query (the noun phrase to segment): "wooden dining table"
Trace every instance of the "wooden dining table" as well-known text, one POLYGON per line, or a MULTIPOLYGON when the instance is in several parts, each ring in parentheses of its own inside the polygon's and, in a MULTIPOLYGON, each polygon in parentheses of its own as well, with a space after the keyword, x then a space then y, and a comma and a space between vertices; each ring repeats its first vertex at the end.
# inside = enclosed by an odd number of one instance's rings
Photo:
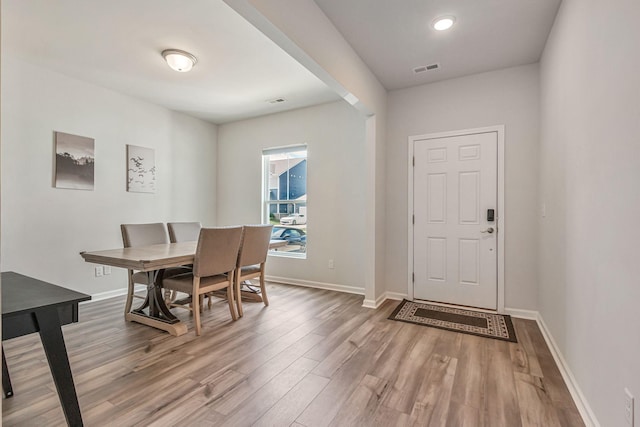
MULTIPOLYGON (((142 305, 125 314, 125 319, 166 331, 175 336, 180 336, 187 332, 187 326, 173 315, 164 300, 161 285, 163 273, 166 268, 194 264, 197 242, 193 241, 113 249, 79 253, 86 262, 146 272, 148 276, 147 294, 142 305)), ((270 249, 276 250, 284 246, 289 242, 281 240, 270 240, 270 249)))

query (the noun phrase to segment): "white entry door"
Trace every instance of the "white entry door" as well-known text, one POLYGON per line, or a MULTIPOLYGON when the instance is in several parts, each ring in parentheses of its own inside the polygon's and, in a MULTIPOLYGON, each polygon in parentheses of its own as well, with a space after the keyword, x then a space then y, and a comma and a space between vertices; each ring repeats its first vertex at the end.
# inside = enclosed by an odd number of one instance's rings
POLYGON ((467 135, 418 140, 414 140, 414 227, 413 231, 414 253, 414 298, 491 309, 497 309, 497 191, 497 131, 467 135))

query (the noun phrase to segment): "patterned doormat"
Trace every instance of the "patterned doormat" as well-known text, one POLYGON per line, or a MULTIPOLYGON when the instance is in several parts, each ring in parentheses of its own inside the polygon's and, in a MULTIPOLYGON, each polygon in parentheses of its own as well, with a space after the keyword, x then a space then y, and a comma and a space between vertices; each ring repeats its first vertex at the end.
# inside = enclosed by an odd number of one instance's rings
POLYGON ((510 316, 463 309, 409 301, 404 299, 388 318, 390 319, 464 333, 517 343, 514 327, 510 316))

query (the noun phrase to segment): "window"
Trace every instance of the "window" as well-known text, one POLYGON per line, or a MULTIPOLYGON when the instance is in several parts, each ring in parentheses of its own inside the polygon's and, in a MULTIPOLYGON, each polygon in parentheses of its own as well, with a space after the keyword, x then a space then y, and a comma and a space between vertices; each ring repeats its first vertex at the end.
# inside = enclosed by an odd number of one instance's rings
POLYGON ((302 258, 306 258, 307 230, 307 147, 295 146, 263 150, 263 222, 273 224, 272 240, 287 240, 287 245, 271 251, 269 255, 275 255, 302 258))

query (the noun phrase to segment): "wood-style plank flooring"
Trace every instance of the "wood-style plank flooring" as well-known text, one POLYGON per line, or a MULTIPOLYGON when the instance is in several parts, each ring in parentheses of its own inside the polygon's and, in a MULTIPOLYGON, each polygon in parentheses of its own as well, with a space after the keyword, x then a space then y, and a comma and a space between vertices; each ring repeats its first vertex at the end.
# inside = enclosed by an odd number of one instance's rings
MULTIPOLYGON (((534 321, 514 319, 518 344, 386 320, 399 301, 388 301, 378 310, 362 308, 362 296, 277 284, 268 284, 270 307, 246 302, 244 318, 232 323, 225 302, 219 300, 203 314, 203 335, 195 338, 189 312, 174 309, 189 326, 189 334, 177 337, 123 319, 124 297, 81 305, 79 323, 63 327, 85 426, 339 426, 457 426, 510 427, 524 426, 567 427, 584 425, 538 328, 534 321)), ((45 426, 66 425, 42 347, 37 334, 3 342, 15 394, 13 398, 3 400, 2 425, 45 426)))

